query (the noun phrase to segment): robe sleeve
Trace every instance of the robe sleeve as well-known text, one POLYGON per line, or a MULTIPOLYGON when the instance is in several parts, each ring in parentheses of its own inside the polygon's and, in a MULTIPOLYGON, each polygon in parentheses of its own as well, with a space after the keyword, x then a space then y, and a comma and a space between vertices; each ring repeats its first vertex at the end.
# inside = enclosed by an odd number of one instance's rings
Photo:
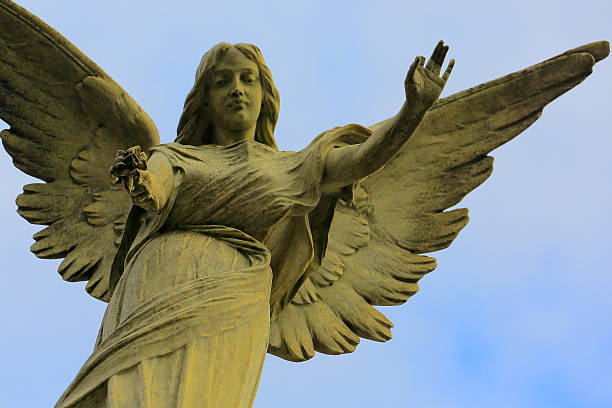
MULTIPOLYGON (((124 271, 126 262, 137 247, 144 242, 146 238, 159 229, 167 217, 176 196, 176 188, 180 183, 182 172, 174 166, 167 167, 163 165, 160 170, 152 169, 153 174, 159 176, 163 179, 163 186, 158 186, 158 193, 163 196, 163 204, 157 214, 151 214, 141 207, 133 205, 128 214, 125 225, 120 244, 112 263, 109 281, 109 289, 111 296, 124 271), (159 171, 167 171, 173 173, 161 175, 159 171), (147 218, 149 222, 144 222, 147 218)), ((150 151, 152 155, 160 148, 152 148, 150 151)), ((157 157, 158 162, 162 164, 164 160, 157 157)))
POLYGON ((352 202, 352 186, 347 186, 337 191, 325 194, 321 194, 321 186, 324 174, 326 157, 331 149, 363 142, 371 133, 368 129, 359 125, 346 125, 323 133, 316 137, 311 144, 297 154, 298 162, 295 170, 302 194, 313 197, 315 204, 307 215, 287 216, 273 227, 264 241, 271 253, 271 265, 273 273, 273 279, 270 299, 272 319, 291 301, 310 272, 318 268, 323 260, 327 246, 328 236, 337 200, 341 198, 348 202, 352 202))

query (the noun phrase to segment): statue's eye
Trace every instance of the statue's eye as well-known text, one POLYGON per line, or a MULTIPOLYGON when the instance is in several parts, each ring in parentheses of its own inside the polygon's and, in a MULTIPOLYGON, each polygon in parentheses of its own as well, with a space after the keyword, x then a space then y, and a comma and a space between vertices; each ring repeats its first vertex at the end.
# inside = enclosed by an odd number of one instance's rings
POLYGON ((244 77, 243 76, 243 81, 246 83, 250 84, 254 84, 256 82, 256 78, 253 76, 249 75, 244 77))
POLYGON ((218 86, 222 86, 226 85, 228 81, 224 79, 220 79, 216 80, 215 84, 218 86))

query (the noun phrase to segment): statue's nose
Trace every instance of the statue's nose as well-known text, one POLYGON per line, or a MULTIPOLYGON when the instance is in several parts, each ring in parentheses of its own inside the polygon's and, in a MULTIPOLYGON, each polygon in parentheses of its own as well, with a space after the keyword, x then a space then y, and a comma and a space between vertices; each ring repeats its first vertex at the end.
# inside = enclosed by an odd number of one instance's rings
POLYGON ((244 95, 243 91, 241 89, 237 88, 233 90, 230 95, 233 97, 240 97, 244 95))

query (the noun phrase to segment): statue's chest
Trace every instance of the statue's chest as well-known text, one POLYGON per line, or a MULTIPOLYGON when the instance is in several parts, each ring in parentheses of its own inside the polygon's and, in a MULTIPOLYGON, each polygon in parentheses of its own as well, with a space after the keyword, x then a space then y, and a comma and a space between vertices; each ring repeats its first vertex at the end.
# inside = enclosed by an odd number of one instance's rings
POLYGON ((223 154, 213 155, 205 160, 186 167, 178 199, 182 205, 189 201, 194 212, 186 216, 194 222, 226 225, 238 228, 249 233, 265 229, 274 224, 285 215, 293 210, 293 206, 299 193, 299 183, 292 170, 291 159, 280 154, 242 152, 238 154, 228 154, 224 150, 223 154))
POLYGON ((244 194, 254 194, 265 191, 267 195, 283 194, 286 190, 290 190, 291 179, 286 167, 274 160, 257 157, 253 158, 243 158, 236 160, 229 158, 222 157, 206 165, 200 165, 193 169, 187 177, 189 181, 208 194, 217 197, 222 201, 231 200, 231 197, 238 197, 244 194))

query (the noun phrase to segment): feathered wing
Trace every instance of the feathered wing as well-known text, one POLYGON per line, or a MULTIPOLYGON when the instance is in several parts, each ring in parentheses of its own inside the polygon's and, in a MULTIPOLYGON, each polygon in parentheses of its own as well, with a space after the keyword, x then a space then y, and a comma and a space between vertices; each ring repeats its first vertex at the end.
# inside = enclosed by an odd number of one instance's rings
POLYGON ((31 223, 49 225, 33 236, 36 241, 31 250, 39 258, 65 258, 58 271, 66 281, 89 281, 85 289, 93 296, 107 302, 109 298, 108 283, 110 268, 130 205, 130 198, 112 183, 108 172, 117 150, 139 144, 144 150, 160 142, 156 126, 142 109, 101 69, 58 33, 35 16, 8 0, 0 0, 0 117, 10 125, 10 129, 1 132, 3 144, 18 169, 47 183, 26 184, 23 194, 17 197, 18 213, 31 223))
POLYGON ((580 47, 531 67, 440 100, 429 111, 415 133, 402 150, 381 170, 361 181, 355 189, 353 203, 338 201, 330 231, 327 252, 320 268, 312 272, 288 307, 272 322, 269 352, 290 361, 302 361, 313 357, 316 351, 328 354, 340 354, 354 351, 361 338, 382 341, 390 340, 392 323, 373 305, 400 305, 418 290, 418 280, 436 267, 435 258, 419 255, 447 248, 468 221, 467 208, 444 211, 455 205, 468 193, 485 181, 492 172, 493 159, 488 153, 518 135, 538 119, 545 105, 581 82, 591 73, 594 64, 609 55, 609 43, 599 42, 580 47))

